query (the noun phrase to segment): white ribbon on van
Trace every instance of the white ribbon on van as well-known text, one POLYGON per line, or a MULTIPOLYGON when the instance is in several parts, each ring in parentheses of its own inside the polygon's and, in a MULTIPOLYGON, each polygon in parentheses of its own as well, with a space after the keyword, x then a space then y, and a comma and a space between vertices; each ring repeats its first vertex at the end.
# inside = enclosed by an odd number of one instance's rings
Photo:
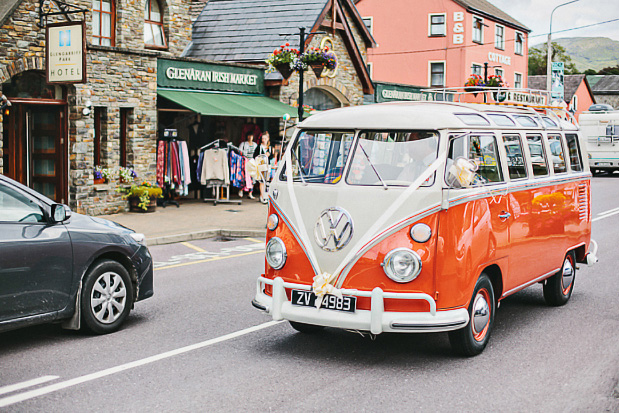
POLYGON ((336 281, 342 271, 350 260, 374 237, 377 232, 384 224, 404 203, 446 160, 447 152, 441 153, 415 181, 411 183, 393 203, 375 222, 372 226, 351 249, 347 256, 343 259, 333 274, 322 272, 314 251, 301 214, 294 190, 292 178, 292 166, 291 155, 292 145, 290 145, 285 154, 286 178, 287 186, 293 210, 293 213, 299 227, 299 235, 302 241, 306 246, 310 261, 314 263, 317 274, 313 279, 312 290, 317 295, 316 306, 319 309, 323 299, 326 294, 331 294, 341 297, 342 295, 341 290, 335 287, 336 281))

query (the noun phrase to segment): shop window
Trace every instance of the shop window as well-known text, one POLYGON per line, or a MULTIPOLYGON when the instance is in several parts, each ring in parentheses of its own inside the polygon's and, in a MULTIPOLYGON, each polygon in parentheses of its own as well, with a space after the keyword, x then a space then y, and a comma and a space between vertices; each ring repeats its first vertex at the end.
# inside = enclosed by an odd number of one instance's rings
POLYGON ((502 50, 504 50, 505 36, 505 27, 497 24, 495 27, 495 48, 502 50))
POLYGON ((128 139, 130 131, 131 124, 132 108, 120 108, 120 128, 119 151, 120 155, 119 164, 122 167, 128 167, 128 139))
POLYGON ((444 87, 445 83, 445 62, 430 62, 430 87, 444 87))
POLYGON ((144 37, 144 41, 145 45, 153 47, 167 47, 167 45, 163 28, 163 11, 158 1, 156 0, 147 0, 145 3, 145 14, 144 37))
POLYGON ((479 43, 482 44, 483 42, 483 29, 484 25, 483 20, 481 17, 473 16, 473 34, 472 38, 473 42, 479 43))
POLYGON ((106 46, 115 46, 115 8, 113 0, 92 0, 92 44, 106 46))
POLYGON ((482 76, 482 65, 474 63, 473 63, 471 67, 471 74, 478 75, 482 76))
POLYGON ((515 32, 515 54, 522 55, 523 55, 524 45, 524 37, 523 33, 519 32, 515 32))
POLYGON ((514 86, 516 89, 520 89, 523 87, 522 80, 522 74, 518 73, 515 73, 514 78, 514 86))
POLYGON ((445 14, 429 14, 429 36, 446 36, 446 18, 445 14))

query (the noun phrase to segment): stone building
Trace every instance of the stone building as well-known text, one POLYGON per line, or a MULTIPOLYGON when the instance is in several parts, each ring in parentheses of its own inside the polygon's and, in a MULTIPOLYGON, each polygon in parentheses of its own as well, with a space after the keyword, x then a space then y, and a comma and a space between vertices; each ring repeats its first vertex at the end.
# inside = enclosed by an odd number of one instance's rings
MULTIPOLYGON (((327 73, 317 76, 310 70, 304 72, 303 86, 304 96, 303 103, 313 109, 322 110, 345 106, 363 104, 364 95, 375 93, 367 67, 367 48, 376 44, 351 0, 256 0, 216 1, 210 0, 194 23, 192 43, 184 55, 191 57, 226 62, 232 62, 264 66, 265 60, 274 50, 289 42, 290 47, 300 48, 299 28, 304 27, 307 33, 320 32, 307 38, 304 48, 321 47, 326 40, 337 56, 338 67, 335 73, 327 73)), ((271 97, 293 106, 298 105, 299 97, 299 73, 294 73, 287 81, 276 71, 266 75, 265 83, 271 97)))
POLYGON ((4 114, 0 127, 0 145, 2 152, 0 172, 29 186, 58 202, 68 203, 75 211, 94 215, 117 212, 126 208, 126 203, 116 191, 118 176, 116 171, 108 183, 94 184, 93 173, 95 166, 117 170, 120 166, 135 169, 140 180, 154 181, 157 128, 157 58, 180 56, 191 40, 190 0, 72 0, 70 10, 53 0, 45 0, 42 7, 44 12, 60 12, 79 9, 85 12, 42 17, 38 0, 2 0, 0 8, 0 91, 12 104, 8 115, 4 114), (48 85, 45 74, 46 31, 45 22, 85 20, 86 58, 86 83, 48 85))
POLYGON ((607 104, 617 109, 619 108, 619 75, 588 75, 586 78, 591 87, 596 103, 607 104))

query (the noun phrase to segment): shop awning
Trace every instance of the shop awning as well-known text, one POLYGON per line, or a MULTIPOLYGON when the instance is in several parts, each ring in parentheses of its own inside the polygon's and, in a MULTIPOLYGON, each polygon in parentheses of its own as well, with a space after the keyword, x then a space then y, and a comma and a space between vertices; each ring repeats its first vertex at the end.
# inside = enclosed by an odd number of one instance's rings
POLYGON ((184 107, 202 115, 221 116, 252 117, 280 118, 287 113, 292 117, 297 117, 297 109, 274 99, 263 96, 258 96, 204 92, 194 91, 171 90, 159 89, 157 92, 159 96, 163 97, 184 107))

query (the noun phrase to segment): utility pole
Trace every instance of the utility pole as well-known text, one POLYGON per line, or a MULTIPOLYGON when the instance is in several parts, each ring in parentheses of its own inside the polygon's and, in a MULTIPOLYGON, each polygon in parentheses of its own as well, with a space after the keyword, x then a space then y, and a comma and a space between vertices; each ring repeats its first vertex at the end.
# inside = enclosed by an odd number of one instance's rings
POLYGON ((548 94, 550 100, 551 98, 551 76, 552 54, 551 36, 552 32, 552 16, 556 9, 563 6, 579 1, 580 0, 573 0, 568 2, 560 4, 553 9, 550 16, 550 23, 547 44, 547 69, 546 74, 547 78, 546 87, 548 94))
MULTIPOLYGON (((298 122, 300 123, 303 119, 304 110, 303 107, 303 93, 304 71, 299 69, 299 82, 298 113, 298 122)), ((305 27, 300 27, 299 30, 300 41, 299 50, 302 55, 305 51, 305 27)))

